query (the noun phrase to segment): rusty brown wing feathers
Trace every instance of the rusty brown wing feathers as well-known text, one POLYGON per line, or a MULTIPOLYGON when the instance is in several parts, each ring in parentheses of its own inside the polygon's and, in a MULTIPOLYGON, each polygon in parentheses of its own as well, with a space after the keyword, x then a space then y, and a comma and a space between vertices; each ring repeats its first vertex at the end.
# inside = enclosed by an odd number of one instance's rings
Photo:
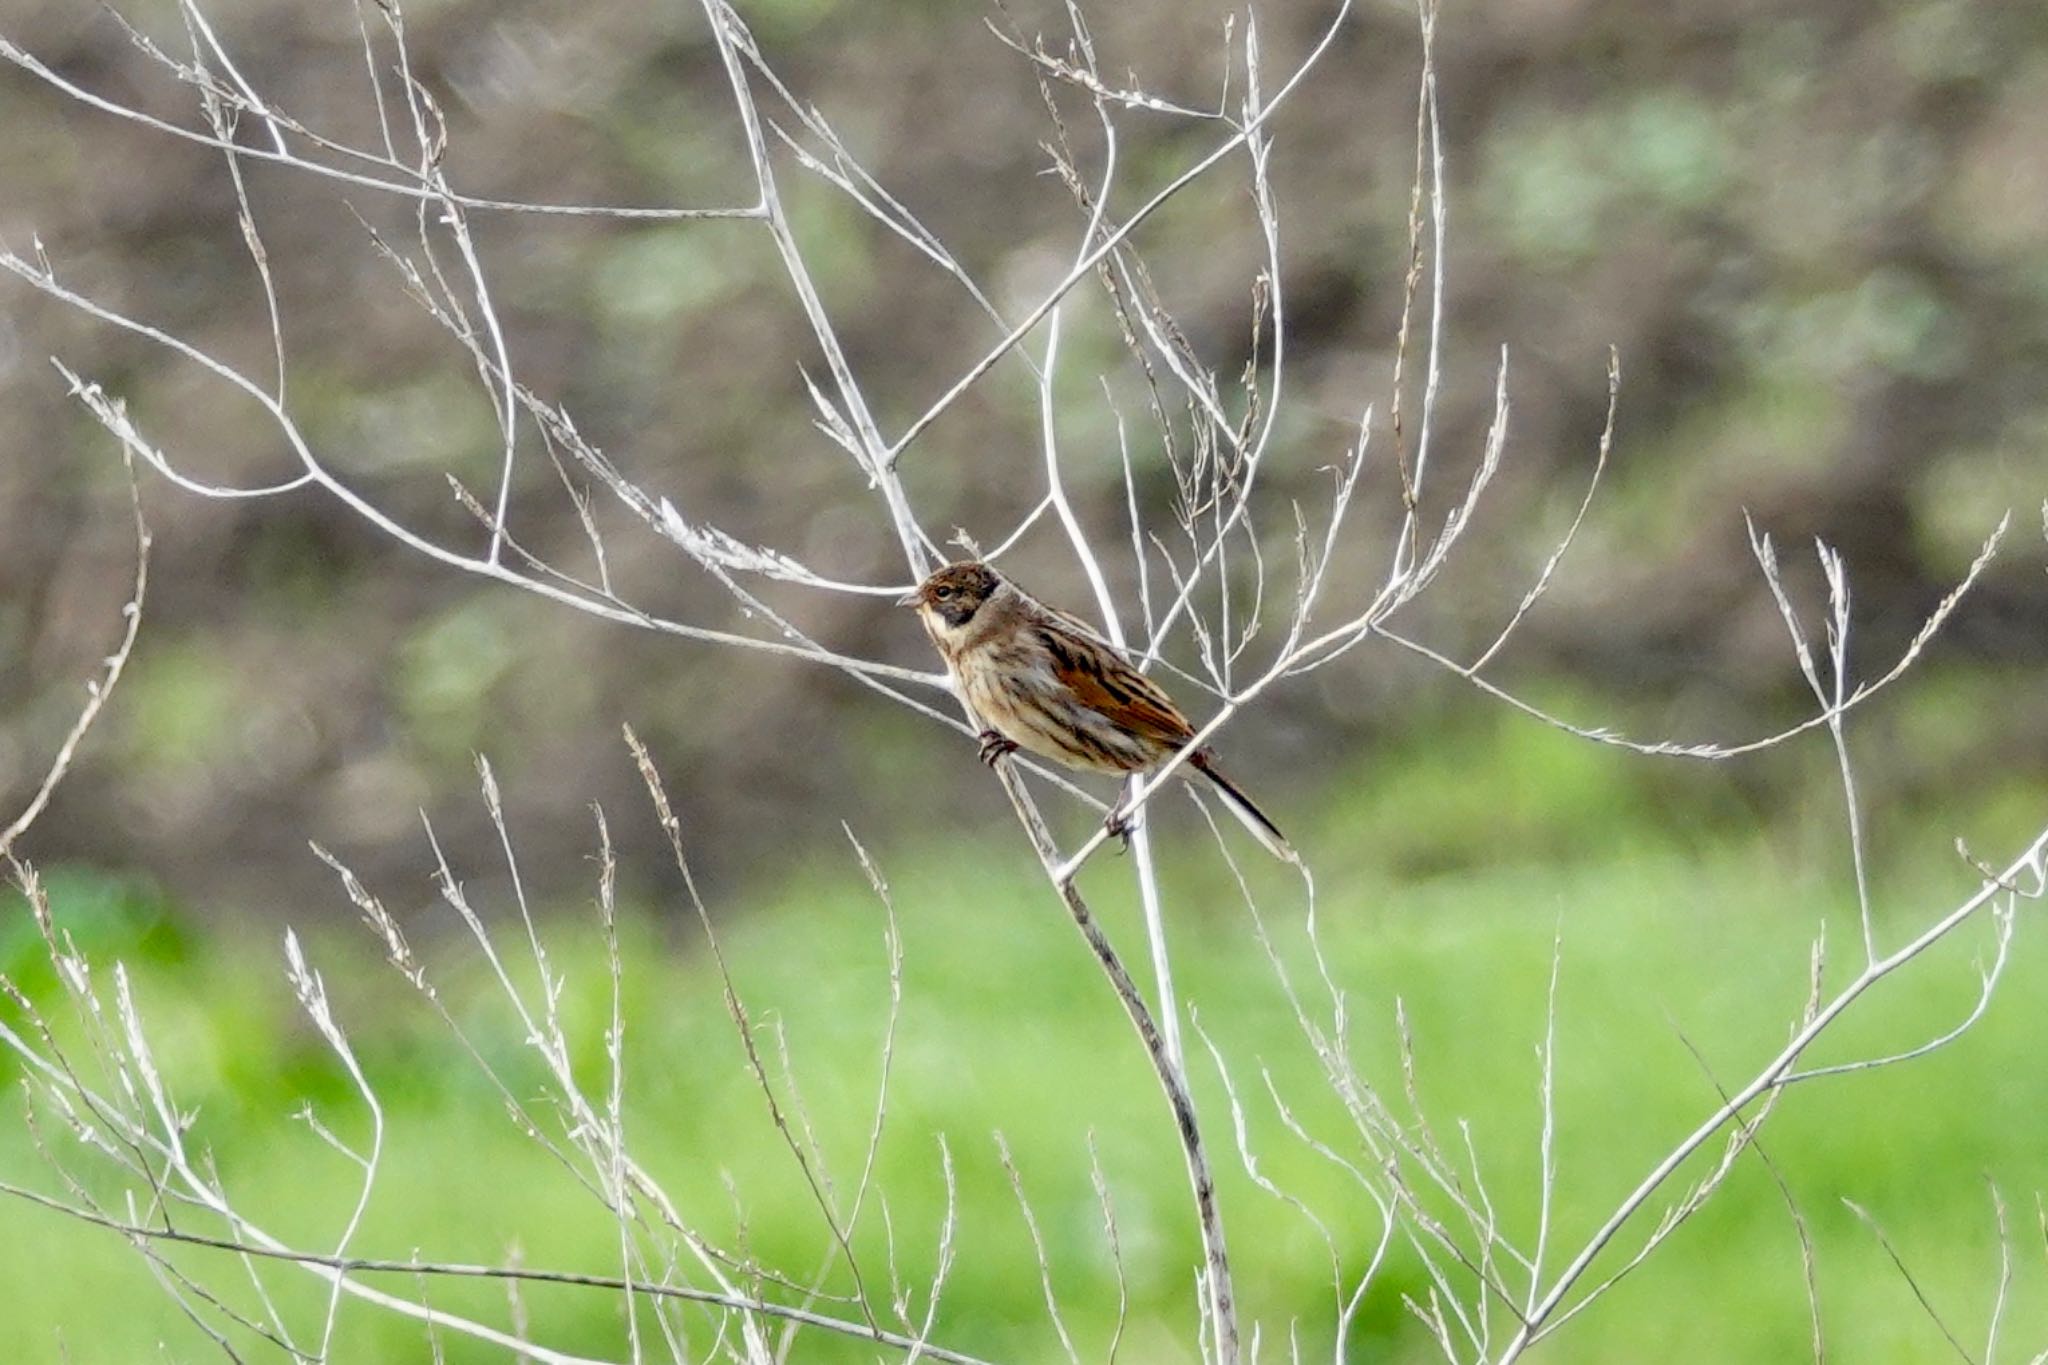
MULTIPOLYGON (((1195 729, 1158 684, 1119 657, 1112 646, 1061 613, 1050 613, 1056 621, 1038 627, 1057 680, 1082 705, 1099 712, 1157 749, 1153 763, 1163 762, 1195 736, 1195 729), (1065 637, 1071 633, 1085 636, 1080 642, 1065 637)), ((1189 756, 1188 765, 1212 782, 1234 816, 1279 858, 1292 863, 1297 858, 1282 832, 1235 783, 1215 768, 1213 755, 1205 748, 1189 756)))
POLYGON ((1158 746, 1160 760, 1194 736, 1195 730, 1158 685, 1116 656, 1111 645, 1090 639, 1076 640, 1069 638, 1073 633, 1064 620, 1038 627, 1056 679, 1081 704, 1110 718, 1121 727, 1158 746))

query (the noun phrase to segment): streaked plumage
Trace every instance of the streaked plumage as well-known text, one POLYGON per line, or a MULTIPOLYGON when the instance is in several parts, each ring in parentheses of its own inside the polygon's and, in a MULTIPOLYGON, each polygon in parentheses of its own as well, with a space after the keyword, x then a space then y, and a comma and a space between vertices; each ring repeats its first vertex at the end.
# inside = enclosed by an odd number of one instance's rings
MULTIPOLYGON (((1128 775, 1162 764, 1195 737, 1195 729, 1156 682, 1130 665, 1113 646, 1077 619, 1037 602, 987 565, 970 561, 944 565, 900 602, 915 608, 971 709, 990 729, 982 733, 982 757, 989 762, 1018 747, 1078 769, 1128 775)), ((1213 783, 1232 812, 1276 855, 1292 862, 1295 854, 1272 822, 1215 767, 1213 752, 1203 748, 1190 756, 1186 765, 1213 783)))

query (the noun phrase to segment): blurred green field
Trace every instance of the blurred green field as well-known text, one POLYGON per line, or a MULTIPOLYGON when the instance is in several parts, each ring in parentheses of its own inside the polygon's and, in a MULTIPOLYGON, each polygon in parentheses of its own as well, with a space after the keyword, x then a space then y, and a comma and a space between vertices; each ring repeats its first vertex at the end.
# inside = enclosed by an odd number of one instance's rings
MULTIPOLYGON (((1853 972, 1855 918, 1833 794, 1752 810, 1716 776, 1685 776, 1506 721, 1391 755, 1296 826, 1318 867, 1323 934, 1369 1078, 1400 1105, 1393 1007, 1403 1000, 1414 1030, 1421 1096, 1440 1134, 1466 1123, 1499 1215, 1528 1242, 1536 1207, 1538 1064, 1553 932, 1562 932, 1557 1079, 1558 1192, 1550 1264, 1560 1264, 1664 1150, 1780 1044, 1801 1001, 1812 934, 1826 920, 1832 983, 1853 972)), ((1091 1137, 1114 1198, 1131 1302, 1121 1360, 1190 1361, 1193 1239, 1166 1113, 1119 1011, 1065 916, 1001 827, 977 850, 877 847, 904 939, 903 1010, 879 1170, 897 1270, 922 1302, 942 1221, 941 1136, 958 1171, 956 1263, 934 1338, 994 1360, 1062 1359, 994 1135, 1007 1138, 1042 1230, 1065 1321, 1083 1360, 1105 1357, 1118 1297, 1088 1168, 1091 1137)), ((282 923, 297 923, 389 1116, 387 1165, 354 1249, 358 1254, 613 1271, 617 1228, 553 1160, 524 1137, 448 1031, 331 906, 280 908, 279 922, 209 938, 186 929, 144 889, 71 869, 50 878, 57 913, 106 978, 122 958, 179 1103, 246 1213, 301 1246, 330 1245, 355 1195, 349 1166, 291 1115, 303 1105, 355 1142, 368 1127, 340 1069, 296 1010, 282 973, 282 923)), ((2010 1205, 2015 1275, 2000 1342, 2008 1359, 2048 1345, 2048 1278, 2036 1198, 2048 1185, 2048 1024, 2039 1008, 2048 944, 2023 914, 2003 992, 1964 1041, 1905 1068, 1802 1086, 1786 1096, 1763 1141, 1811 1228, 1830 1360, 1915 1363, 1954 1354, 1872 1233, 1842 1202, 1867 1207, 1951 1330, 1980 1361, 2000 1267, 1992 1184, 2010 1205)), ((827 1251, 809 1192, 765 1116, 686 905, 643 898, 626 923, 627 1127, 637 1154, 713 1240, 806 1276, 827 1251)), ((855 1180, 875 1085, 887 994, 883 912, 836 829, 801 830, 803 861, 711 909, 774 1068, 773 1026, 785 1034, 804 1103, 842 1188, 855 1180)), ((1752 1154, 1713 1203, 1639 1271, 1534 1357, 1562 1361, 1774 1361, 1807 1359, 1809 1334, 1797 1239, 1778 1186, 1752 1154)), ((1378 1226, 1348 1177, 1286 1132, 1259 1072, 1313 1132, 1347 1155, 1357 1154, 1213 848, 1173 858, 1166 889, 1183 992, 1232 1069, 1262 1172, 1321 1213, 1355 1273, 1378 1226)), ((13 1200, 0 1204, 0 1361, 218 1359, 117 1237, 13 1200)), ((1309 1222, 1245 1178, 1215 1067, 1191 1032, 1195 1084, 1216 1152, 1243 1303, 1275 1359, 1293 1331, 1308 1358, 1327 1358, 1333 1313, 1327 1250, 1309 1222)), ((1973 889, 1951 840, 1997 859, 2036 831, 2046 802, 2022 783, 1960 811, 1888 815, 1877 888, 1888 941, 1973 889)), ((1962 1017, 1992 938, 1979 922, 1857 1008, 1815 1062, 1912 1045, 1962 1017)), ((405 917, 448 1007, 521 1096, 546 1113, 539 1070, 481 964, 417 886, 378 888, 405 917)), ((592 906, 559 906, 543 925, 582 1072, 601 1089, 608 977, 592 906)), ((523 1297, 537 1338, 556 1348, 627 1358, 618 1296, 588 1289, 534 1288, 523 1297)), ((1435 1359, 1401 1294, 1426 1292, 1414 1255, 1397 1250, 1365 1313, 1354 1360, 1435 1359)), ((342 1312, 337 1361, 426 1361, 431 1346, 415 1327, 352 1303, 342 1312)), ((1306 989, 1302 895, 1272 868, 1250 867, 1281 952, 1306 989)), ((1144 958, 1124 866, 1111 856, 1083 880, 1136 970, 1144 958)), ((56 995, 17 897, 0 917, 0 964, 39 1002, 56 995)), ((0 1124, 0 1179, 56 1190, 20 1122, 0 1124)), ((423 1290, 435 1305, 508 1321, 502 1286, 436 1280, 423 1290)), ((171 1258, 247 1308, 248 1279, 220 1252, 180 1250, 171 1258)), ((316 1337, 318 1287, 287 1267, 263 1277, 302 1330, 316 1337)), ((882 1281, 892 1253, 877 1202, 856 1239, 865 1272, 882 1281)), ((811 1332, 795 1343, 796 1361, 873 1360, 859 1345, 811 1332)), ((1158 821, 1165 848, 1195 845, 1199 826, 1177 801, 1158 821)), ((481 903, 515 963, 524 944, 509 902, 481 903)), ((449 1362, 504 1358, 444 1334, 449 1362)), ((245 1359, 283 1358, 270 1345, 237 1336, 245 1359)), ((694 1347, 711 1349, 709 1319, 690 1316, 694 1347)), ((1616 1267, 1655 1217, 1625 1232, 1616 1267)))

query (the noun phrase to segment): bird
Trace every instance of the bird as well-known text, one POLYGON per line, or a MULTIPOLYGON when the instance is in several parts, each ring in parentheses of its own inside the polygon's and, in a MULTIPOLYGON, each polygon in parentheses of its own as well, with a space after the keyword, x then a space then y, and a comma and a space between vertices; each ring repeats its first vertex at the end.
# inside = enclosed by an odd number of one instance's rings
MULTIPOLYGON (((990 766, 1020 748, 1076 769, 1134 777, 1166 762, 1195 739, 1196 730, 1159 684, 1132 665, 1122 651, 1076 617, 1037 601, 988 564, 972 560, 945 564, 896 602, 915 610, 963 699, 985 728, 979 735, 981 760, 990 766)), ((1280 830, 1216 765, 1214 753, 1205 747, 1190 753, 1185 767, 1213 784, 1228 809, 1276 857, 1295 863, 1298 857, 1280 830)), ((1106 822, 1112 833, 1128 837, 1129 815, 1120 801, 1106 822)))

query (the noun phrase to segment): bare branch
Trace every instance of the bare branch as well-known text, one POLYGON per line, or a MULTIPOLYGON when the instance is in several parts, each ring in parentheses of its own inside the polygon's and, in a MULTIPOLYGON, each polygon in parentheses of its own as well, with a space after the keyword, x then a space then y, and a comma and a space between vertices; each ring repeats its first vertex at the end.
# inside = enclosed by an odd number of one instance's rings
POLYGON ((136 567, 132 590, 121 612, 126 625, 113 653, 105 659, 99 676, 87 683, 87 699, 26 806, 0 833, 0 858, 12 859, 12 847, 43 813, 59 783, 63 780, 82 741, 100 715, 127 665, 138 635, 147 588, 151 538, 142 515, 139 493, 130 468, 129 489, 136 549, 136 567))
MULTIPOLYGON (((20 1186, 0 1182, 0 1192, 133 1239, 178 1243, 303 1265, 335 1275, 392 1274, 452 1278, 480 1278, 522 1283, 544 1283, 633 1292, 643 1297, 697 1303, 779 1318, 900 1349, 918 1351, 923 1357, 953 1365, 988 1365, 978 1358, 883 1330, 772 1302, 666 1284, 633 1283, 617 1277, 525 1267, 323 1255, 125 1223, 109 1219, 20 1186)), ((605 1365, 547 1351, 519 1339, 501 1338, 494 1343, 527 1354, 537 1360, 565 1365, 605 1365)), ((407 1304, 414 1314, 446 1327, 452 1324, 444 1313, 407 1304)))

